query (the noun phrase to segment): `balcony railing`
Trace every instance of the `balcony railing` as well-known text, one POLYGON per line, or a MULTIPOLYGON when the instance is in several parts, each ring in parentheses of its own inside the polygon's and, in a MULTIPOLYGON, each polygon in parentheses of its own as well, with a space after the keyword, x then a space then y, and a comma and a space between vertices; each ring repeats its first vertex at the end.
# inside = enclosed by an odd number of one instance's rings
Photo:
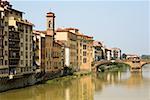
POLYGON ((20 41, 20 38, 11 38, 10 36, 9 41, 20 41))
POLYGON ((9 50, 20 50, 20 47, 9 47, 9 50))
POLYGON ((16 67, 20 64, 9 64, 9 67, 16 67))
POLYGON ((11 58, 9 55, 9 59, 20 59, 20 56, 14 56, 16 57, 11 56, 11 58))

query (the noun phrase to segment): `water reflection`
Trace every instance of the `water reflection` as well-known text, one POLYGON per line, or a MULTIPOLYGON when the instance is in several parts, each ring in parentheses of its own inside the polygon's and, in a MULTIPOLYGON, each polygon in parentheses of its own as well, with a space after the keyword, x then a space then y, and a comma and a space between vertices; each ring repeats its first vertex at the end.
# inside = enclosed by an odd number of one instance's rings
POLYGON ((0 100, 101 100, 99 99, 106 100, 110 100, 110 98, 116 100, 126 100, 127 97, 128 99, 129 100, 135 100, 133 99, 140 100, 148 100, 149 98, 149 89, 150 79, 149 74, 150 70, 150 66, 144 68, 142 73, 131 73, 128 71, 121 72, 121 71, 116 72, 112 72, 97 74, 82 77, 65 81, 60 81, 49 84, 35 85, 37 86, 28 87, 23 89, 19 89, 6 92, 0 94, 0 100))

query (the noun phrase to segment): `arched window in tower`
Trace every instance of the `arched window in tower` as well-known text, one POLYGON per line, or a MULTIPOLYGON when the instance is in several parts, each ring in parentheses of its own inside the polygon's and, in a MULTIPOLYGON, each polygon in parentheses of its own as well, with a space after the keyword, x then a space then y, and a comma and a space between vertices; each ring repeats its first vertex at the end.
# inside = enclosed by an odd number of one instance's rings
POLYGON ((51 24, 52 24, 50 20, 49 22, 49 28, 51 28, 51 24))

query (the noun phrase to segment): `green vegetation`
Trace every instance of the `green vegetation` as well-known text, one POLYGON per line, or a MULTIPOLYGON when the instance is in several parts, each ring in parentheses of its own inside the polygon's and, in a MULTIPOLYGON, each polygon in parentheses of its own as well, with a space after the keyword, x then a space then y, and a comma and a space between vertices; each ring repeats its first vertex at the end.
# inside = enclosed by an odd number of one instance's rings
POLYGON ((57 78, 50 80, 49 80, 45 83, 51 84, 63 82, 68 82, 66 81, 72 80, 78 78, 82 78, 80 77, 87 75, 89 75, 93 72, 84 71, 80 71, 82 72, 74 72, 73 75, 70 75, 62 77, 57 78))
POLYGON ((100 72, 107 72, 120 71, 125 71, 130 67, 128 65, 119 63, 111 63, 113 64, 106 65, 102 65, 100 68, 100 72))
POLYGON ((142 55, 141 58, 144 59, 150 59, 150 55, 142 55))

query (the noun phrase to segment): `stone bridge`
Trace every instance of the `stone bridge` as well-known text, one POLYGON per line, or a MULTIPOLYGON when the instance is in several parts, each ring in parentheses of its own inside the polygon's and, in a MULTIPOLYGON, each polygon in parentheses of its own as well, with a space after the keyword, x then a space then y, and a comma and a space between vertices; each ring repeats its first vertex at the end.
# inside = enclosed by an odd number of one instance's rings
POLYGON ((150 64, 150 60, 137 59, 135 60, 109 60, 97 61, 93 63, 92 70, 94 71, 98 71, 98 67, 99 69, 101 65, 107 65, 115 63, 120 63, 125 64, 130 66, 130 70, 131 72, 134 71, 142 71, 142 67, 147 64, 150 64))

